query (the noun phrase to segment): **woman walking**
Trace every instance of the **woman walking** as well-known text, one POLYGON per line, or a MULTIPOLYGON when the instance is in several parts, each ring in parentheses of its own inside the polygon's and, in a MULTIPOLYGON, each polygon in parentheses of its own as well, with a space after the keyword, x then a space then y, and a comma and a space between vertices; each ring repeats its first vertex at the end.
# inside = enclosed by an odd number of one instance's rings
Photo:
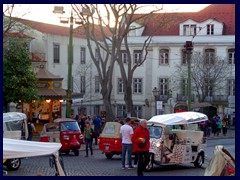
POLYGON ((88 157, 88 148, 90 148, 91 154, 92 156, 93 154, 92 144, 93 138, 93 130, 90 126, 90 122, 88 121, 85 122, 86 127, 84 129, 84 138, 86 150, 86 156, 84 157, 88 157))

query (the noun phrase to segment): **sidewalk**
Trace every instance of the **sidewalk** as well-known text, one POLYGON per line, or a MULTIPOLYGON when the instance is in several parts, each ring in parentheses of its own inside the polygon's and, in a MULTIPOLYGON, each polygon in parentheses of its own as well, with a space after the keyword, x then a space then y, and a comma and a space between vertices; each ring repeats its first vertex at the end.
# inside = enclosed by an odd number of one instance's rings
POLYGON ((225 137, 221 132, 218 137, 216 134, 215 136, 211 133, 210 137, 207 137, 207 139, 224 139, 231 138, 235 138, 235 134, 236 136, 235 132, 235 128, 229 128, 227 131, 227 133, 225 137))

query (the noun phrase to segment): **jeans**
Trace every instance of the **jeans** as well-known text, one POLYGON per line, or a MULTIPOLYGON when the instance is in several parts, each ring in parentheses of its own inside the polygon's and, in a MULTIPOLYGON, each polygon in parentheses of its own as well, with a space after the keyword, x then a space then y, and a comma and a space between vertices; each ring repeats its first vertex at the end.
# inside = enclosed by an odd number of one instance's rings
POLYGON ((126 151, 128 155, 128 165, 131 166, 132 166, 131 156, 132 152, 132 149, 133 145, 131 144, 122 144, 122 166, 125 167, 125 163, 126 151))
POLYGON ((93 154, 92 143, 92 139, 85 139, 86 152, 86 156, 88 156, 88 146, 90 148, 91 154, 92 156, 93 154))

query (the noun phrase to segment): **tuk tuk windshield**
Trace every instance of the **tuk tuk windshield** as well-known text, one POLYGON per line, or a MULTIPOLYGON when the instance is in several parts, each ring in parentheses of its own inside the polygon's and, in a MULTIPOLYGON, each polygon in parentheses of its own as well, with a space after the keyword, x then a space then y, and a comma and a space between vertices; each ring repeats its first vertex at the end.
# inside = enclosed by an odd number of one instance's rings
POLYGON ((150 134, 150 138, 160 138, 162 133, 162 127, 158 126, 148 126, 148 127, 150 134))
POLYGON ((73 121, 69 121, 69 123, 67 120, 66 122, 62 122, 61 125, 61 129, 62 133, 64 131, 80 131, 80 129, 78 123, 73 121))
POLYGON ((3 126, 5 131, 13 131, 20 130, 24 127, 22 127, 24 122, 24 120, 20 120, 16 121, 12 121, 4 122, 4 126, 3 126))

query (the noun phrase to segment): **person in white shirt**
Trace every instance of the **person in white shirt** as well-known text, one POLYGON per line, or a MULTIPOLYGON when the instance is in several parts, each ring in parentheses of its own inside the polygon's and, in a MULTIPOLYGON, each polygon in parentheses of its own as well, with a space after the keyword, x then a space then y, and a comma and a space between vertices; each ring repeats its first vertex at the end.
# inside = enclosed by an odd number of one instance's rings
POLYGON ((131 120, 130 118, 126 118, 125 123, 122 127, 121 125, 120 132, 120 137, 122 140, 122 169, 125 169, 125 163, 126 151, 128 154, 128 163, 129 167, 127 168, 131 169, 133 168, 131 158, 132 150, 133 146, 132 141, 133 129, 130 125, 131 120))

